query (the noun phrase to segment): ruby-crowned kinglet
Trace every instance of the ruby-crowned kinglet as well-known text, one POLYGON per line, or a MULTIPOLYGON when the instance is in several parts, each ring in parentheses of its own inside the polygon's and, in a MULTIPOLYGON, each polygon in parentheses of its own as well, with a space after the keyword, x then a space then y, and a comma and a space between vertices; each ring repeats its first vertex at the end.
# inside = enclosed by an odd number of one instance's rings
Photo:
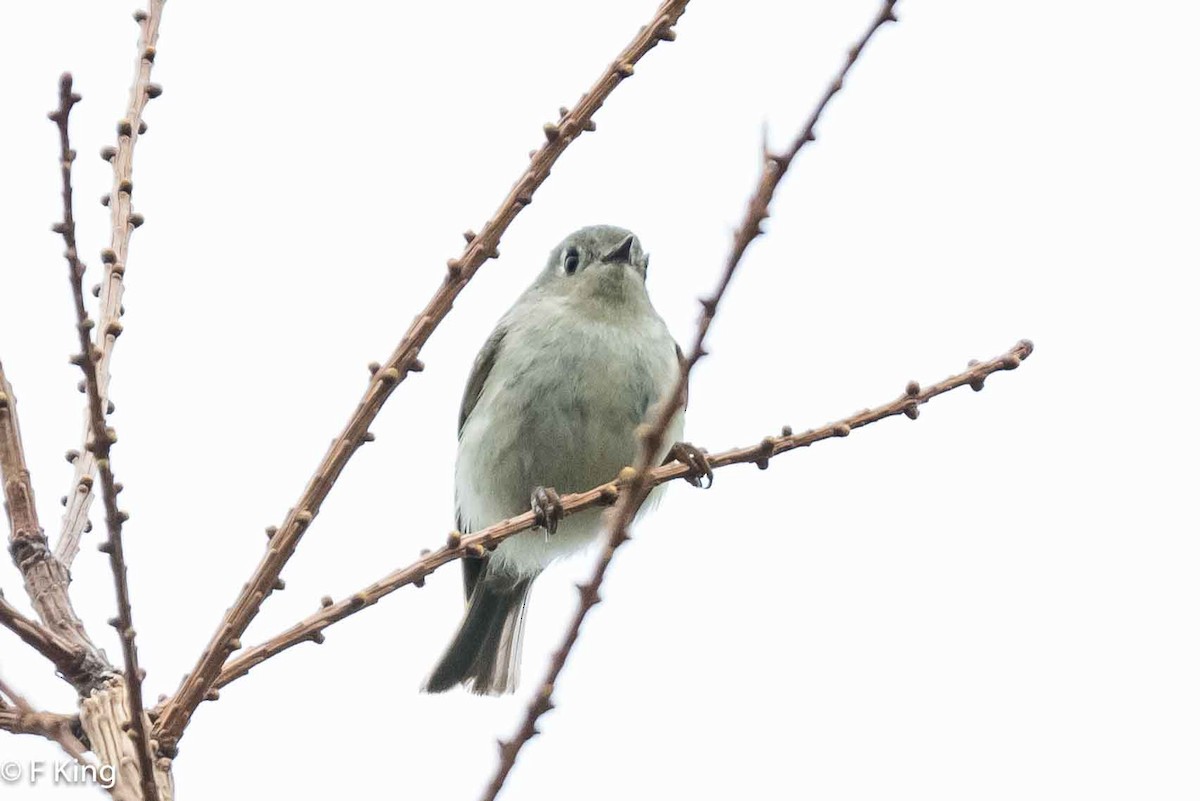
MULTIPOLYGON (((600 530, 602 510, 593 508, 559 520, 558 493, 581 492, 613 479, 624 466, 634 463, 638 446, 633 432, 651 406, 672 390, 680 374, 680 351, 648 297, 645 281, 649 258, 632 232, 612 226, 588 226, 571 234, 551 252, 545 269, 502 318, 477 357, 461 405, 455 480, 457 523, 460 532, 474 531, 533 508, 541 527, 509 537, 487 555, 462 559, 467 609, 459 629, 423 688, 438 693, 460 684, 481 695, 511 692, 517 685, 525 607, 532 582, 552 560, 588 545, 600 530)), ((663 442, 674 444, 683 430, 682 410, 673 420, 663 442)))

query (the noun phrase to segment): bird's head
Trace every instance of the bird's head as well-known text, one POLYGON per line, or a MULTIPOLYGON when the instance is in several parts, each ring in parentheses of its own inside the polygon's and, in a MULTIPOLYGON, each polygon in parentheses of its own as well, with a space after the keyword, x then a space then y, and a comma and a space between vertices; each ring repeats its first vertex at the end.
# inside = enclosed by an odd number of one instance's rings
POLYGON ((575 298, 597 298, 605 304, 618 305, 646 298, 645 281, 649 260, 638 239, 632 232, 615 226, 598 225, 581 228, 569 235, 551 252, 546 266, 538 282, 544 290, 575 298))

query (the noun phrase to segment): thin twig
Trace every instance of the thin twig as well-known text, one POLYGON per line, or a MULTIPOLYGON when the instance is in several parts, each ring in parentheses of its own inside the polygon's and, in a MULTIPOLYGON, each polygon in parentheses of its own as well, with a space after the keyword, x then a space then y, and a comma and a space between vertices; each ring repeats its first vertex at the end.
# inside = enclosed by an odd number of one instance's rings
POLYGON ((84 755, 87 749, 73 733, 77 719, 67 716, 51 713, 34 711, 26 701, 0 678, 0 729, 19 734, 35 734, 57 742, 69 755, 82 765, 92 765, 91 761, 84 755), (5 696, 11 702, 11 706, 3 701, 5 696))
MULTIPOLYGON (((294 646, 309 641, 320 643, 324 641, 324 629, 376 603, 386 596, 407 585, 423 586, 426 577, 442 566, 469 555, 479 555, 511 536, 534 526, 534 513, 527 512, 471 534, 452 532, 446 545, 337 602, 325 598, 319 611, 262 643, 247 649, 227 663, 214 687, 220 688, 247 674, 253 667, 294 646)), ((707 456, 713 470, 736 464, 754 464, 764 470, 774 456, 828 439, 848 436, 851 430, 894 416, 903 415, 916 419, 918 407, 937 396, 962 386, 982 387, 985 378, 995 372, 1014 369, 1032 352, 1032 343, 1023 340, 1003 355, 971 366, 967 370, 924 388, 911 381, 903 395, 892 401, 815 429, 796 434, 786 427, 779 436, 768 436, 752 446, 735 448, 707 456)), ((590 508, 611 505, 623 491, 622 482, 615 480, 586 491, 562 496, 563 514, 568 515, 590 508)), ((650 470, 646 483, 651 487, 692 475, 689 467, 677 461, 650 470)))
MULTIPOLYGON (((53 555, 38 520, 30 474, 25 460, 14 392, 0 363, 0 476, 10 528, 9 547, 14 563, 23 576, 27 593, 39 617, 45 625, 47 635, 70 644, 77 654, 69 663, 51 656, 65 678, 82 694, 98 687, 113 670, 103 655, 88 636, 84 626, 71 605, 68 593, 69 572, 53 555)), ((50 650, 42 652, 50 657, 50 650)))
POLYGON ((591 609, 600 602, 600 588, 617 549, 630 538, 629 527, 654 486, 650 479, 656 455, 660 453, 671 421, 683 407, 690 371, 705 354, 704 341, 719 304, 748 246, 761 233, 775 190, 792 161, 806 143, 814 138, 814 128, 828 102, 841 87, 848 72, 871 37, 884 23, 894 20, 893 11, 895 0, 886 0, 871 25, 850 51, 840 72, 827 89, 801 132, 783 155, 770 154, 764 141, 762 168, 756 192, 734 237, 733 247, 716 290, 712 296, 701 301, 702 311, 689 354, 671 396, 656 405, 651 424, 639 428, 638 436, 640 447, 637 462, 617 503, 607 517, 608 536, 589 581, 579 586, 580 600, 574 615, 540 685, 536 688, 514 738, 499 743, 499 761, 492 779, 482 794, 483 801, 494 801, 510 773, 523 746, 538 733, 537 724, 540 717, 552 708, 555 684, 579 635, 581 626, 591 609))
MULTIPOLYGON (((111 192, 103 201, 110 209, 111 226, 109 247, 102 252, 104 275, 102 282, 93 290, 100 298, 99 324, 95 333, 99 393, 104 409, 111 407, 108 395, 111 360, 115 341, 122 331, 124 279, 132 230, 143 223, 142 215, 133 212, 131 203, 133 154, 138 138, 147 129, 142 117, 147 102, 161 94, 161 86, 150 82, 164 0, 148 0, 146 11, 136 11, 134 16, 140 27, 135 74, 125 115, 117 124, 117 147, 104 147, 100 155, 112 163, 113 179, 111 192)), ((81 453, 74 458, 74 475, 54 555, 69 569, 79 549, 80 538, 88 524, 88 515, 93 497, 93 479, 96 468, 95 455, 82 447, 81 453)), ((85 443, 92 432, 90 412, 85 408, 83 438, 85 443)))
POLYGON ((83 293, 84 266, 78 259, 74 231, 71 180, 71 167, 76 153, 70 148, 68 126, 70 109, 81 98, 72 92, 72 78, 68 72, 60 80, 60 107, 50 115, 59 130, 62 162, 63 198, 63 221, 54 227, 62 235, 67 245, 65 256, 68 263, 80 351, 72 360, 83 371, 89 409, 91 434, 84 449, 93 454, 100 475, 101 493, 105 509, 108 539, 100 544, 99 549, 108 555, 117 597, 117 616, 113 621, 121 643, 132 727, 131 735, 136 747, 144 801, 155 801, 158 795, 142 694, 143 671, 139 667, 123 547, 123 524, 129 515, 118 508, 117 496, 121 488, 115 479, 111 466, 111 448, 116 440, 116 432, 107 425, 104 403, 101 395, 97 366, 103 355, 90 336, 94 323, 87 313, 83 293))
POLYGON ((198 704, 210 694, 224 664, 263 602, 278 584, 281 572, 343 469, 363 442, 370 436, 368 429, 389 396, 408 375, 424 368, 417 355, 436 327, 449 312, 456 297, 486 261, 497 257, 500 238, 520 211, 531 202, 533 193, 549 175, 551 168, 572 141, 586 131, 595 130, 591 118, 619 83, 632 74, 634 65, 659 42, 676 38, 672 27, 686 8, 687 0, 665 0, 649 24, 645 25, 572 110, 562 109, 558 121, 544 125, 545 143, 531 155, 531 163, 479 234, 466 232, 467 247, 459 257, 450 260, 443 284, 413 323, 385 364, 373 369, 368 388, 342 432, 334 441, 298 501, 270 541, 269 548, 246 585, 227 612, 192 672, 185 678, 178 692, 166 704, 155 728, 165 753, 172 755, 179 737, 198 704))

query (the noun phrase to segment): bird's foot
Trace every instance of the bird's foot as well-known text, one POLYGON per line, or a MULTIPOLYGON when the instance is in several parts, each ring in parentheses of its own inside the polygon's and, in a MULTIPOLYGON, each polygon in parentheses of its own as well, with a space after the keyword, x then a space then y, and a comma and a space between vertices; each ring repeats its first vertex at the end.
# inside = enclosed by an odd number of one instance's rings
POLYGON ((535 520, 535 526, 542 528, 545 532, 547 539, 556 532, 558 524, 563 516, 563 509, 559 495, 555 489, 538 485, 531 494, 531 507, 535 520))
POLYGON ((662 464, 677 461, 689 467, 690 473, 684 479, 693 486, 705 489, 712 486, 713 476, 713 471, 706 454, 699 448, 687 442, 676 442, 668 452, 662 464))

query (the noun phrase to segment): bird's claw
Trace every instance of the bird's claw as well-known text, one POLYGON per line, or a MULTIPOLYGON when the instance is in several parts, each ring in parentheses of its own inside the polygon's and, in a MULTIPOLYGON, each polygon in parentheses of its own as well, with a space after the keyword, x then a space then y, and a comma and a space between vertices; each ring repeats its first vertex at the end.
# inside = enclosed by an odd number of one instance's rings
POLYGON ((546 532, 547 538, 556 532, 558 524, 563 516, 563 509, 559 495, 554 488, 539 486, 533 490, 531 497, 531 509, 534 515, 535 526, 540 527, 546 532))
POLYGON ((663 464, 673 461, 677 461, 687 466, 691 472, 684 479, 693 486, 700 488, 706 488, 711 487, 713 479, 713 471, 706 454, 699 448, 687 442, 676 442, 668 452, 663 464))

